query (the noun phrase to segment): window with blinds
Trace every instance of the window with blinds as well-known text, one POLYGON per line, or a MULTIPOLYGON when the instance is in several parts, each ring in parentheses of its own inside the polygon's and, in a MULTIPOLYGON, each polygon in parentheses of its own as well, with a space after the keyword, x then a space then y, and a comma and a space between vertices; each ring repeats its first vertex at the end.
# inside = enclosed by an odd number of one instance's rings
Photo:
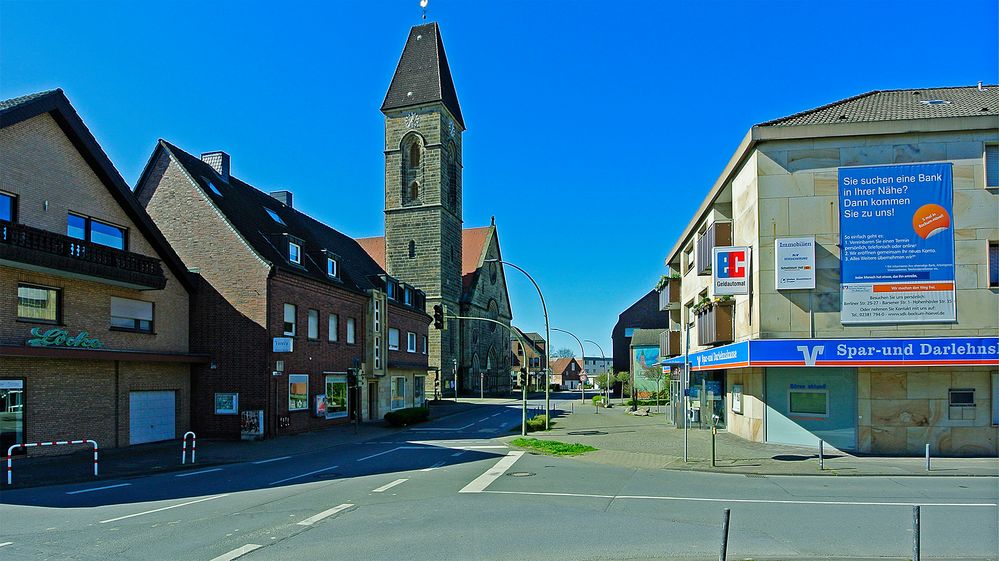
POLYGON ((41 323, 59 323, 61 319, 61 295, 59 289, 23 284, 18 284, 17 319, 41 323))
POLYGON ((986 144, 985 150, 986 187, 990 188, 999 188, 999 144, 986 144))
POLYGON ((149 333, 153 332, 154 307, 152 302, 115 297, 111 297, 111 328, 117 330, 123 330, 149 333))

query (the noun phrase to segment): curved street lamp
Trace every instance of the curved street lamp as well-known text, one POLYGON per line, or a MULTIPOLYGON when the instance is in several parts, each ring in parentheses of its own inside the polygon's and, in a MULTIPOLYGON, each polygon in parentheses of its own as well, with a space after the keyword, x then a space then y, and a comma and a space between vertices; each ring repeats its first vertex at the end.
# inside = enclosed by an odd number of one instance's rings
MULTIPOLYGON (((574 334, 566 330, 561 329, 557 328, 552 328, 552 331, 555 331, 567 334, 574 338, 579 345, 581 350, 581 358, 584 362, 585 365, 585 351, 582 343, 578 337, 574 334)), ((584 385, 581 380, 580 385, 581 401, 585 403, 585 392, 584 385)), ((581 367, 585 373, 585 367, 586 366, 581 366, 581 367)))
MULTIPOLYGON (((605 361, 606 357, 602 348, 599 344, 592 340, 586 339, 584 342, 593 344, 597 347, 601 354, 602 361, 605 361)), ((605 385, 605 391, 606 395, 607 403, 609 403, 609 394, 610 378, 610 374, 608 373, 604 375, 608 376, 607 377, 605 385)), ((585 361, 585 355, 584 358, 585 361)))
POLYGON ((551 373, 549 356, 551 343, 549 319, 547 309, 543 295, 538 285, 530 274, 520 267, 512 263, 498 259, 485 259, 484 262, 497 263, 510 266, 516 269, 522 273, 532 282, 538 293, 542 304, 546 327, 545 355, 545 370, 546 374, 545 387, 545 431, 550 430, 550 383, 551 373))

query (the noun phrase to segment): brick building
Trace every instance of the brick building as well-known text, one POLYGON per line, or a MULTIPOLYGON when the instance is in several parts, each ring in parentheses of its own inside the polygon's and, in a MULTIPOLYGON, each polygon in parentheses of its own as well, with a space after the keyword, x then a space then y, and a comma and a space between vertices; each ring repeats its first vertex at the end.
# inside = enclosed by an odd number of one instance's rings
POLYGON ((354 419, 377 420, 390 410, 422 404, 427 370, 427 328, 431 318, 425 313, 423 293, 388 276, 354 240, 295 209, 290 191, 264 193, 231 175, 229 154, 211 151, 199 158, 160 140, 137 184, 136 194, 187 266, 196 273, 199 290, 191 323, 192 348, 212 354, 212 364, 197 367, 193 391, 193 424, 206 434, 251 437, 309 430, 354 419))
MULTIPOLYGON (((493 319, 509 326, 512 316, 503 268, 488 259, 502 259, 495 221, 485 228, 462 228, 462 137, 465 127, 437 23, 430 23, 412 28, 381 109, 385 117, 385 236, 358 240, 388 273, 426 291, 428 309, 441 303, 450 315, 493 319)), ((459 391, 479 393, 481 383, 487 393, 502 394, 511 391, 509 330, 488 322, 471 320, 450 320, 447 329, 430 333, 430 364, 445 380, 452 379, 457 369, 459 391)))
MULTIPOLYGON (((0 102, 0 371, 0 446, 4 451, 13 443, 89 438, 104 448, 177 438, 189 428, 191 364, 208 359, 189 353, 189 302, 193 286, 187 271, 138 202, 60 89, 0 102)), ((46 451, 72 451, 59 446, 46 451)))
POLYGON ((636 329, 666 329, 670 320, 669 315, 659 310, 659 296, 655 290, 651 290, 621 313, 612 331, 613 359, 613 372, 629 372, 631 367, 631 339, 636 329))

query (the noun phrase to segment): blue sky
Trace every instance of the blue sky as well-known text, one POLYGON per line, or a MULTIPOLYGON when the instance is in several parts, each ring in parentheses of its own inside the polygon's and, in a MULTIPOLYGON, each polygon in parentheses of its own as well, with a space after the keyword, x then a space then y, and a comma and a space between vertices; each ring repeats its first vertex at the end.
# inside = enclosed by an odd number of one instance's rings
MULTIPOLYGON (((644 2, 431 0, 429 19, 439 21, 468 130, 464 139, 464 217, 466 227, 485 225, 496 216, 504 257, 531 271, 545 292, 553 325, 597 341, 610 353, 610 332, 620 312, 651 288, 663 271, 662 260, 747 130, 757 123, 874 89, 968 85, 997 82, 997 3, 993 0, 953 2, 644 2)), ((421 22, 417 0, 338 2, 0 2, 0 98, 61 86, 127 181, 133 184, 158 138, 165 138, 194 153, 222 148, 232 155, 233 174, 263 189, 292 189, 297 207, 356 238, 383 233, 383 120, 379 108, 410 27, 421 22)), ((539 302, 531 284, 511 269, 508 278, 516 323, 528 330, 544 331, 539 302)), ((553 334, 554 347, 577 347, 568 335, 553 334)))

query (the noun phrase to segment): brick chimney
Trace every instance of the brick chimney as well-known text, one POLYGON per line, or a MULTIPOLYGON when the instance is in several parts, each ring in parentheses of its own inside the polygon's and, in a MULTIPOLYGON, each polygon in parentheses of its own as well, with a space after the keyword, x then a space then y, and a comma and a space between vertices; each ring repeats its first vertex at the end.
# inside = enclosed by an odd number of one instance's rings
POLYGON ((286 205, 286 206, 293 209, 293 195, 291 191, 286 190, 270 191, 269 195, 286 205))
POLYGON ((201 157, 202 161, 206 163, 210 166, 221 176, 224 181, 228 182, 230 175, 230 156, 223 151, 214 151, 210 152, 202 153, 201 157))

